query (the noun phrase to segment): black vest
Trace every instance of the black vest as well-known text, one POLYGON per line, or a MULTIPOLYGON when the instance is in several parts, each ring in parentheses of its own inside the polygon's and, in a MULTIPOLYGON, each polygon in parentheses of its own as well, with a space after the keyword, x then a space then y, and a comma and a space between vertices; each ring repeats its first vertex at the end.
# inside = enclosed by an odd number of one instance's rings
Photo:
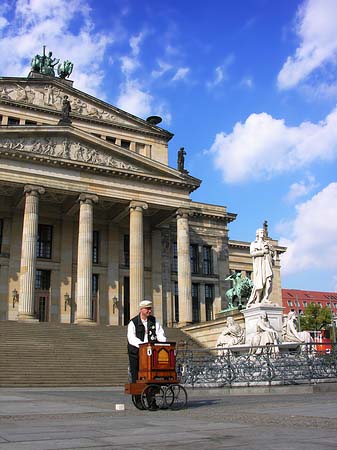
MULTIPOLYGON (((147 321, 148 322, 147 326, 148 342, 157 342, 156 327, 156 320, 154 316, 148 316, 147 321)), ((144 341, 145 335, 145 327, 143 324, 139 314, 138 315, 131 319, 135 326, 135 331, 136 337, 142 341, 144 341)), ((135 347, 128 343, 128 349, 129 353, 135 353, 135 349, 136 350, 138 354, 139 348, 135 347)))

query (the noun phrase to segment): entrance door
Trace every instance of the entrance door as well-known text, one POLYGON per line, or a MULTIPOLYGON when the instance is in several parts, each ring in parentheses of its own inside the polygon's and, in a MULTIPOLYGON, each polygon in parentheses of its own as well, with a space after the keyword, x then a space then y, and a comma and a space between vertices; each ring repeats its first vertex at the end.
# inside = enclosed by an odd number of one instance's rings
POLYGON ((130 320, 130 286, 129 277, 124 277, 124 297, 123 301, 124 321, 124 325, 128 325, 128 324, 130 320))
POLYGON ((48 322, 49 320, 49 291, 45 292, 41 291, 37 293, 36 292, 35 297, 36 313, 37 317, 40 322, 48 322))
POLYGON ((37 319, 41 322, 48 322, 50 315, 50 270, 36 270, 35 289, 35 314, 37 319))

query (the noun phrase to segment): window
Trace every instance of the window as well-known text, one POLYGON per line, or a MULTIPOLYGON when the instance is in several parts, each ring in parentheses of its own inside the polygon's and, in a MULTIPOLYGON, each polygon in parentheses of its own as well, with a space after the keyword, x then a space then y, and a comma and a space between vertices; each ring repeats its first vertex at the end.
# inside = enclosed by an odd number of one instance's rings
POLYGON ((121 147, 126 149, 130 149, 130 146, 131 142, 126 140, 121 140, 121 147))
POLYGON ((200 322, 200 310, 199 291, 199 284, 193 283, 192 282, 192 287, 191 291, 192 295, 192 322, 200 322))
POLYGON ((203 249, 203 274, 206 275, 210 275, 213 273, 212 260, 212 250, 211 246, 204 246, 203 249))
POLYGON ((303 306, 306 307, 307 307, 307 301, 303 301, 303 306))
POLYGON ((20 119, 18 118, 12 117, 8 117, 8 126, 15 126, 20 125, 20 119))
POLYGON ((25 121, 25 125, 32 126, 36 126, 37 124, 37 122, 36 121, 26 120, 25 121))
POLYGON ((176 282, 174 282, 174 320, 177 324, 179 321, 179 298, 178 287, 178 283, 176 282))
POLYGON ((177 244, 175 241, 172 245, 172 272, 177 272, 178 270, 178 259, 177 244))
POLYGON ((129 267, 130 259, 130 242, 129 235, 124 235, 124 265, 127 267, 129 267))
POLYGON ((293 297, 293 294, 292 294, 288 292, 287 294, 289 297, 293 297))
POLYGON ((48 290, 50 287, 50 271, 48 270, 36 270, 35 287, 35 289, 40 290, 48 290))
POLYGON ((52 232, 53 228, 51 225, 47 225, 39 224, 38 227, 38 232, 37 253, 37 257, 40 258, 44 258, 49 259, 51 258, 52 250, 52 232))
POLYGON ((94 264, 98 264, 99 262, 99 231, 95 230, 93 232, 93 262, 94 264))
POLYGON ((288 306, 292 306, 292 301, 290 300, 288 300, 287 304, 288 302, 288 306))
POLYGON ((214 319, 213 312, 214 291, 214 286, 209 284, 205 284, 205 297, 206 317, 206 321, 210 321, 214 319))
POLYGON ((106 141, 110 142, 114 144, 116 143, 116 138, 111 136, 106 136, 106 141))
POLYGON ((190 254, 191 272, 194 273, 194 274, 199 272, 199 262, 198 245, 196 244, 191 244, 190 247, 190 254))

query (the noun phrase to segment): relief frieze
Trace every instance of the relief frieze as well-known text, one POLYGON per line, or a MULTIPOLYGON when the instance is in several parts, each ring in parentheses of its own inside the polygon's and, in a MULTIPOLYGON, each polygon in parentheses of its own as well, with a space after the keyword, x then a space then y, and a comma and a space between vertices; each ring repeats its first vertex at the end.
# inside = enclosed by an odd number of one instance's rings
POLYGON ((86 117, 127 125, 131 125, 131 123, 123 119, 117 115, 111 112, 98 107, 68 93, 50 84, 43 87, 25 85, 21 85, 17 83, 9 83, 0 85, 0 100, 15 101, 59 111, 62 111, 62 103, 64 95, 68 95, 68 98, 71 104, 72 112, 86 117))
POLYGON ((67 139, 45 137, 40 138, 16 139, 4 138, 0 140, 0 149, 4 150, 8 150, 12 152, 19 152, 32 153, 57 158, 64 160, 68 160, 112 168, 128 170, 139 172, 142 170, 133 165, 117 159, 113 156, 98 150, 92 148, 79 142, 67 139))

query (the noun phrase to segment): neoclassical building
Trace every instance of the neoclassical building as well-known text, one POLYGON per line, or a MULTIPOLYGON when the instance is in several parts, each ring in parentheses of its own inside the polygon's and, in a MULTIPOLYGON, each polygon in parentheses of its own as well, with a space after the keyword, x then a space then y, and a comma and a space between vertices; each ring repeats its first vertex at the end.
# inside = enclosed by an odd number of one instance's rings
MULTIPOLYGON (((27 78, 0 77, 0 251, 0 320, 47 321, 70 323, 124 325, 136 313, 139 300, 150 298, 154 301, 154 313, 165 325, 176 326, 211 320, 227 305, 225 293, 230 286, 225 279, 231 270, 252 271, 248 242, 228 241, 228 224, 234 220, 237 214, 229 213, 225 207, 193 202, 189 195, 200 186, 200 180, 193 177, 182 166, 178 170, 168 166, 168 144, 173 135, 159 126, 155 117, 143 120, 76 89, 70 80, 31 72, 27 78), (68 101, 71 107, 70 117, 65 106, 68 101)), ((281 305, 280 265, 276 258, 274 300, 281 305)), ((274 243, 279 252, 284 251, 274 243)))

